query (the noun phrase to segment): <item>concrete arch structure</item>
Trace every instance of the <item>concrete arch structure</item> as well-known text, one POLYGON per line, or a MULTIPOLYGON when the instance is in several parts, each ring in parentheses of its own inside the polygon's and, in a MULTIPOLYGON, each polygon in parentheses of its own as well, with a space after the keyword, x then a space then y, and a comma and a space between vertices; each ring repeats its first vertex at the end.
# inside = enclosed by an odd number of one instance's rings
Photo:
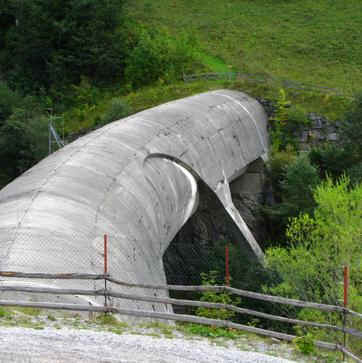
MULTIPOLYGON (((266 158, 268 150, 267 129, 267 117, 262 107, 256 100, 241 92, 226 90, 218 90, 167 103, 109 124, 75 141, 41 161, 0 191, 0 270, 31 272, 89 272, 100 273, 102 269, 102 237, 104 233, 110 234, 110 273, 117 278, 134 283, 165 283, 162 255, 176 234, 197 208, 197 178, 202 179, 215 193, 244 236, 249 246, 259 261, 263 260, 263 254, 252 234, 232 202, 229 183, 243 173, 249 164, 261 157, 266 158)), ((153 304, 155 310, 168 310, 168 306, 153 304)), ((62 286, 62 282, 46 281, 47 285, 62 286)), ((85 282, 73 282, 74 286, 87 287, 85 282)), ((161 291, 141 291, 145 293, 163 295, 161 291)), ((136 303, 138 309, 150 305, 146 303, 136 303)), ((119 302, 123 306, 131 304, 119 302)))

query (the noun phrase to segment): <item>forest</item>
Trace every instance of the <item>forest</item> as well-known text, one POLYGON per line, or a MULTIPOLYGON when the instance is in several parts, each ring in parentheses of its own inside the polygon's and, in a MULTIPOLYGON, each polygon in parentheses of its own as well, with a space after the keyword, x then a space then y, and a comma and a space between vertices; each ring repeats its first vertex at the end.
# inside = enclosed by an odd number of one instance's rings
MULTIPOLYGON (((236 257, 230 262, 234 285, 282 296, 330 304, 339 304, 342 295, 341 276, 343 265, 350 266, 351 286, 350 308, 362 312, 362 53, 361 40, 362 3, 358 0, 351 0, 347 3, 328 0, 283 1, 259 0, 231 1, 201 0, 190 5, 188 1, 68 0, 0 0, 0 188, 28 169, 48 154, 48 123, 52 122, 61 136, 67 142, 108 123, 144 109, 175 99, 212 89, 227 88, 242 90, 270 105, 270 157, 267 167, 268 180, 272 188, 274 203, 263 207, 263 217, 269 228, 269 238, 261 244, 266 252, 267 267, 263 271, 251 272, 251 284, 245 284, 245 271, 240 268, 240 259, 236 257), (310 113, 320 114, 338 127, 338 141, 312 143, 308 151, 301 151, 295 132, 311 124, 310 113), (228 73, 239 72, 275 77, 276 81, 260 83, 232 76, 217 80, 200 79, 193 82, 183 82, 184 75, 206 72, 228 73), (327 87, 325 92, 309 90, 294 92, 281 86, 277 79, 286 79, 327 87)), ((290 313, 298 318, 326 322, 339 318, 295 308, 290 313)), ((223 269, 221 252, 215 251, 208 271, 223 269)), ((332 339, 322 332, 310 330, 315 338, 332 339)), ((362 344, 356 342, 356 352, 362 353, 362 344)))

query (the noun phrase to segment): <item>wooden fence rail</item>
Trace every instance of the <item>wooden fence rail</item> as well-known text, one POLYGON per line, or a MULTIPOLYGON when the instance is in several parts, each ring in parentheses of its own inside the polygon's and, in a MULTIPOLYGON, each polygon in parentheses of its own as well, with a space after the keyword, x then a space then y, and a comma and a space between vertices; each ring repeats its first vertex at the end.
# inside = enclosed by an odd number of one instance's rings
POLYGON ((228 292, 240 296, 276 303, 291 305, 299 307, 310 308, 316 309, 328 312, 334 312, 347 313, 362 318, 362 314, 341 306, 337 306, 303 301, 299 300, 264 294, 243 290, 234 288, 227 286, 205 286, 207 285, 198 286, 186 285, 188 286, 178 285, 161 285, 139 284, 134 284, 121 281, 110 277, 106 277, 107 281, 112 282, 118 285, 129 287, 153 289, 176 291, 189 291, 202 292, 209 291, 222 293, 223 292, 228 292))
MULTIPOLYGON (((0 306, 7 306, 28 307, 48 309, 68 310, 75 311, 109 312, 125 315, 137 317, 155 318, 159 319, 186 322, 221 327, 225 327, 238 330, 247 331, 253 333, 284 340, 291 341, 296 338, 296 336, 288 334, 267 330, 250 326, 239 324, 224 320, 206 318, 193 316, 191 315, 167 313, 119 308, 98 306, 94 306, 75 304, 47 303, 33 302, 22 302, 7 300, 0 300, 0 306)), ((338 350, 338 344, 316 341, 315 345, 319 347, 331 350, 338 350)))
POLYGON ((0 276, 6 277, 17 278, 24 278, 47 279, 70 279, 91 280, 101 280, 107 278, 109 274, 93 274, 71 273, 28 273, 9 271, 0 271, 0 276))
MULTIPOLYGON (((105 274, 90 274, 68 273, 51 274, 47 273, 28 273, 0 271, 0 277, 13 278, 23 278, 55 280, 59 279, 66 280, 74 279, 87 280, 105 280, 105 288, 96 290, 54 288, 50 287, 24 286, 17 284, 11 284, 10 280, 0 280, 0 291, 38 293, 43 294, 100 296, 105 297, 105 306, 99 306, 42 302, 23 302, 8 300, 0 300, 0 306, 14 306, 94 312, 111 312, 131 316, 162 319, 225 327, 246 331, 262 335, 290 341, 296 338, 296 336, 235 323, 229 321, 206 318, 182 314, 164 313, 118 308, 107 306, 106 298, 111 297, 139 301, 186 306, 200 307, 229 310, 237 313, 246 314, 263 318, 287 323, 314 327, 342 332, 362 339, 362 332, 355 329, 327 324, 288 318, 225 304, 200 301, 177 299, 166 297, 158 297, 145 295, 129 294, 117 292, 107 289, 106 281, 125 287, 179 291, 188 291, 203 292, 207 291, 220 292, 226 292, 244 297, 282 304, 286 304, 299 307, 316 309, 328 312, 335 312, 352 315, 358 318, 362 318, 362 314, 343 307, 309 302, 264 294, 223 286, 203 286, 163 285, 137 284, 129 283, 112 278, 105 269, 105 274)), ((338 350, 344 354, 361 363, 362 361, 343 345, 317 341, 314 343, 318 347, 333 350, 338 350)))
POLYGON ((6 277, 23 278, 50 279, 70 279, 93 280, 99 280, 103 279, 121 286, 129 287, 164 290, 177 291, 188 291, 203 292, 207 291, 220 292, 228 292, 240 296, 276 303, 291 305, 299 307, 310 308, 316 309, 329 312, 334 312, 347 313, 357 317, 362 318, 362 314, 341 306, 337 306, 303 301, 299 300, 264 294, 238 289, 227 286, 215 286, 171 285, 138 284, 129 283, 112 278, 109 274, 93 274, 63 273, 54 274, 46 273, 28 273, 0 271, 0 276, 6 277))
POLYGON ((92 290, 76 289, 45 288, 41 287, 0 285, 0 291, 26 292, 33 293, 39 293, 61 295, 80 295, 113 297, 122 299, 133 300, 148 302, 153 302, 183 306, 201 307, 219 309, 224 309, 238 313, 250 315, 272 320, 301 325, 321 328, 344 332, 351 335, 362 338, 362 332, 351 328, 345 328, 323 323, 318 323, 296 319, 292 319, 276 315, 264 313, 227 304, 178 299, 163 297, 158 297, 143 295, 139 295, 120 293, 107 289, 92 290))

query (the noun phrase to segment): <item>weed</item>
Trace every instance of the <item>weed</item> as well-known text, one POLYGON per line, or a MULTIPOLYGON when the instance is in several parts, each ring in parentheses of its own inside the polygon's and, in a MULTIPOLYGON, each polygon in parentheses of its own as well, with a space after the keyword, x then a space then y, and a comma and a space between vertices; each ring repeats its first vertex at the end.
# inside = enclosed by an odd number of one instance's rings
POLYGON ((306 335, 299 337, 296 338, 292 341, 300 352, 306 355, 310 355, 310 354, 315 352, 315 348, 314 339, 311 333, 307 333, 306 335))
POLYGON ((224 337, 225 338, 234 339, 238 338, 242 335, 239 331, 232 329, 210 326, 198 324, 189 323, 187 324, 178 324, 178 330, 188 335, 193 335, 214 338, 224 337))
POLYGON ((48 314, 47 319, 51 321, 56 321, 57 320, 56 317, 50 314, 48 314))
POLYGON ((0 318, 4 318, 10 320, 11 316, 11 312, 5 308, 1 307, 0 308, 0 318))
POLYGON ((41 310, 37 308, 27 307, 17 307, 15 310, 22 313, 26 315, 33 316, 35 317, 40 315, 41 310))
POLYGON ((123 329, 128 327, 128 324, 124 322, 118 321, 113 315, 109 314, 102 314, 97 317, 95 321, 96 323, 97 324, 103 326, 109 326, 121 329, 122 327, 123 329))

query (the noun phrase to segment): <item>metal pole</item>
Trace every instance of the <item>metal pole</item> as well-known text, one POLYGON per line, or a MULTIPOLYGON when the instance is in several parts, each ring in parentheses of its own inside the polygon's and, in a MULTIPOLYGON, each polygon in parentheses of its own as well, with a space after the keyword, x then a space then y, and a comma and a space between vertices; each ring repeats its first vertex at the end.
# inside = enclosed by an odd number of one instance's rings
MULTIPOLYGON (((107 234, 104 234, 104 275, 107 275, 108 273, 108 238, 107 234)), ((107 296, 105 293, 104 297, 104 306, 107 307, 107 296)), ((108 280, 104 279, 104 287, 106 293, 107 290, 107 281, 108 280)))
POLYGON ((225 249, 225 275, 226 285, 229 286, 230 286, 230 281, 229 264, 229 248, 228 244, 226 244, 225 249))

